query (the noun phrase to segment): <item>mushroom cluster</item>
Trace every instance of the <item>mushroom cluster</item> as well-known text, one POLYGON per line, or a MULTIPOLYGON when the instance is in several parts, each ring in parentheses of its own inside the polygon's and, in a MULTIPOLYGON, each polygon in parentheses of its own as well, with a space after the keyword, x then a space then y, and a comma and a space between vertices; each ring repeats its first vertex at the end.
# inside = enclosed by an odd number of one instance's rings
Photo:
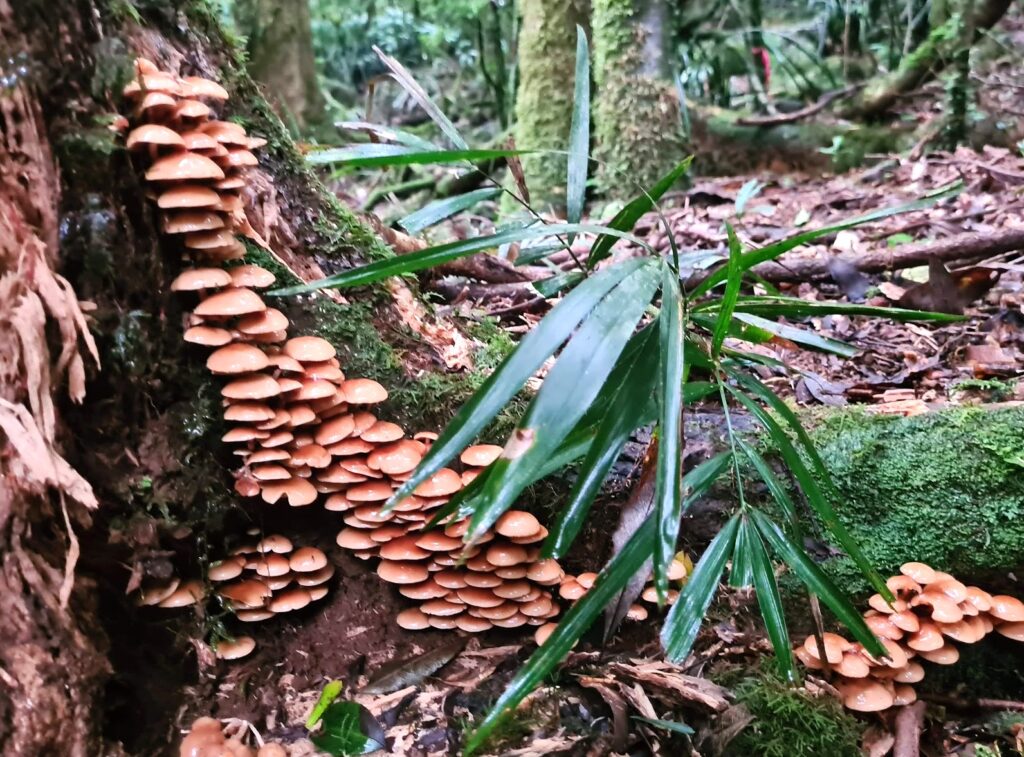
POLYGON ((268 742, 256 749, 248 746, 240 738, 228 735, 220 721, 210 717, 200 717, 193 723, 179 748, 179 757, 287 757, 287 752, 284 747, 277 743, 268 742))
MULTIPOLYGON (((242 622, 256 622, 269 619, 277 615, 298 610, 325 597, 328 592, 327 584, 336 570, 321 550, 310 546, 294 547, 291 541, 282 535, 271 534, 253 543, 246 543, 235 548, 230 556, 211 565, 206 576, 215 586, 215 592, 242 622)), ((217 649, 220 657, 223 644, 217 649)))
MULTIPOLYGON (((224 418, 232 425, 223 438, 243 461, 234 486, 240 495, 301 508, 319 501, 327 510, 341 513, 345 524, 336 541, 362 559, 379 558, 378 575, 421 604, 399 616, 404 628, 457 628, 470 632, 543 623, 560 611, 548 590, 563 578, 558 562, 539 559, 539 543, 548 533, 531 514, 512 510, 477 543, 467 548, 462 539, 468 522, 448 519, 440 531, 424 531, 433 513, 501 454, 501 447, 480 444, 463 451, 460 471, 444 467, 388 513, 383 507, 420 462, 436 435, 426 431, 408 437, 400 425, 377 418, 369 409, 388 398, 385 388, 371 379, 345 377, 333 346, 319 336, 289 336, 286 314, 267 305, 257 291, 275 283, 273 274, 258 266, 235 263, 246 251, 234 234, 249 231, 240 192, 247 184, 246 169, 259 163, 251 151, 266 142, 248 137, 240 125, 217 119, 208 102, 223 103, 228 93, 216 83, 197 77, 177 77, 140 58, 136 61, 137 78, 124 89, 135 118, 126 145, 149 161, 145 176, 151 184, 164 232, 181 240, 190 266, 171 283, 171 289, 197 298, 183 338, 190 343, 211 348, 206 368, 223 379, 224 418)), ((256 551, 234 555, 211 570, 211 580, 234 581, 218 589, 242 620, 257 620, 278 612, 271 604, 293 605, 327 591, 323 584, 289 586, 296 569, 281 553, 256 551)))
POLYGON ((1024 603, 1011 596, 990 594, 975 586, 967 586, 950 575, 918 562, 908 562, 901 567, 899 575, 888 578, 886 585, 896 598, 891 605, 878 593, 869 598, 870 609, 864 615, 866 623, 888 652, 885 658, 874 658, 859 644, 832 633, 823 633, 821 649, 816 638, 810 635, 795 651, 797 658, 809 669, 820 670, 827 667, 837 674, 836 685, 848 709, 865 712, 882 710, 916 701, 913 685, 924 678, 925 668, 914 658, 941 665, 951 665, 959 659, 959 651, 953 642, 976 643, 993 631, 1019 641, 1024 641, 1024 603))
POLYGON ((177 577, 172 577, 166 580, 157 582, 149 581, 144 583, 135 596, 137 606, 154 606, 167 609, 173 609, 189 606, 203 599, 205 593, 202 582, 195 580, 190 580, 183 582, 177 577))

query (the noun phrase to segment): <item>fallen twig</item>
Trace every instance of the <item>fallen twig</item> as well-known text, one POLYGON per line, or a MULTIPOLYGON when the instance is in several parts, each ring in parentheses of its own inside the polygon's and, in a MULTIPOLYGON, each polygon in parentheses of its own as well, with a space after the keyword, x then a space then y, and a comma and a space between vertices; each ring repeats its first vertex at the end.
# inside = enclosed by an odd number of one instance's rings
POLYGON ((849 96, 861 88, 863 84, 854 84, 839 90, 835 90, 825 93, 814 103, 798 110, 787 113, 779 113, 770 115, 742 117, 736 119, 736 124, 743 126, 772 126, 796 122, 814 115, 825 109, 828 105, 835 101, 849 96))

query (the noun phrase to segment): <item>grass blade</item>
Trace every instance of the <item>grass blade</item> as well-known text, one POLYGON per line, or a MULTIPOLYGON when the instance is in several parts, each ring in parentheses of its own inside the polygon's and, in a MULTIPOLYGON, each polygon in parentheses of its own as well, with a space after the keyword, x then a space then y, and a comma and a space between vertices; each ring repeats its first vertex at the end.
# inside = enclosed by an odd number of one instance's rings
POLYGON ((344 121, 333 124, 340 130, 368 134, 380 141, 404 145, 422 150, 439 150, 444 149, 437 145, 413 133, 374 123, 363 121, 344 121))
POLYGON ((726 229, 728 237, 729 257, 727 268, 727 281, 725 293, 721 300, 718 310, 718 316, 713 334, 711 354, 713 359, 717 359, 731 322, 734 307, 738 299, 742 280, 742 274, 741 263, 743 254, 741 245, 732 226, 726 222, 726 229))
POLYGON ((658 345, 653 328, 647 328, 639 336, 644 338, 644 348, 615 386, 617 390, 608 402, 604 402, 598 397, 594 404, 606 408, 603 419, 598 426, 587 454, 581 465, 567 503, 562 507, 542 549, 543 556, 561 557, 574 541, 605 478, 634 429, 646 424, 652 403, 651 396, 657 371, 658 345))
POLYGON ((494 248, 502 244, 534 238, 541 238, 567 232, 606 233, 646 244, 630 234, 599 225, 587 224, 552 224, 552 225, 512 229, 494 234, 442 244, 407 254, 384 259, 310 283, 273 290, 267 293, 274 296, 285 296, 303 294, 326 288, 339 288, 370 284, 393 276, 407 274, 433 267, 449 261, 494 248))
POLYGON ((891 600, 891 596, 882 577, 869 561, 859 545, 839 519, 835 511, 784 430, 768 412, 745 394, 730 387, 726 387, 730 393, 751 412, 768 432, 788 467, 795 477, 806 497, 808 502, 826 528, 836 539, 876 590, 886 598, 891 600))
POLYGON ((760 533, 778 555, 794 572, 803 583, 828 606, 839 620, 872 655, 878 657, 887 655, 885 649, 867 627, 862 616, 843 593, 832 581, 807 555, 800 546, 793 543, 774 522, 757 510, 751 512, 751 517, 760 533))
POLYGON ((551 298, 560 291, 577 283, 585 278, 585 274, 577 270, 573 270, 560 273, 548 278, 531 282, 531 287, 541 296, 545 298, 551 298))
POLYGON ((390 69, 395 80, 411 95, 456 147, 465 150, 469 146, 454 125, 434 102, 406 68, 395 59, 386 54, 375 45, 372 49, 386 66, 390 69))
POLYGON ((695 731, 685 724, 677 721, 649 718, 638 716, 633 716, 632 719, 665 731, 681 735, 692 735, 695 731))
POLYGON ((746 537, 744 545, 750 554, 749 559, 757 599, 766 630, 778 660, 780 672, 787 681, 796 682, 796 673, 788 628, 774 570, 761 538, 749 521, 745 518, 741 527, 746 537))
POLYGON ((464 194, 431 202, 423 207, 399 220, 398 224, 410 234, 416 234, 429 227, 455 214, 468 209, 480 202, 494 197, 501 194, 502 190, 496 187, 475 190, 464 194))
POLYGON ((740 312, 734 312, 732 317, 745 324, 768 332, 778 337, 812 349, 830 353, 849 358, 857 354, 860 350, 851 344, 819 335, 812 331, 795 326, 780 323, 748 313, 740 312))
POLYGON ((549 372, 540 390, 526 411, 503 454, 485 475, 486 505, 475 512, 466 536, 467 542, 479 538, 513 502, 529 480, 531 470, 540 466, 576 425, 596 398, 647 308, 657 287, 660 263, 646 258, 641 267, 627 277, 598 304, 573 337, 549 372))
POLYGON ((741 297, 736 307, 736 311, 771 317, 800 317, 834 315, 860 315, 885 318, 896 321, 920 321, 957 322, 965 320, 965 316, 909 309, 826 302, 814 302, 785 297, 741 297))
MULTIPOLYGON (((940 189, 914 201, 878 210, 829 226, 806 231, 744 254, 740 267, 745 271, 760 263, 771 260, 801 245, 827 235, 899 214, 929 207, 939 201, 959 194, 964 189, 961 181, 951 186, 940 189)), ((699 297, 729 278, 728 267, 721 266, 690 293, 692 298, 699 297)))
MULTIPOLYGON (((643 194, 629 202, 624 208, 617 213, 609 223, 610 228, 624 231, 633 228, 640 217, 651 210, 657 201, 686 173, 694 157, 689 156, 658 181, 655 186, 643 194)), ((593 269, 596 264, 608 256, 612 247, 617 240, 609 235, 598 239, 592 247, 587 262, 587 267, 593 269)))
POLYGON ((710 543, 685 584, 679 597, 666 618, 661 633, 662 645, 670 662, 681 663, 689 653, 718 585, 732 551, 739 521, 738 516, 733 516, 723 527, 710 543))
POLYGON ((647 521, 599 574, 591 589, 570 608, 556 629, 544 644, 540 646, 518 672, 482 722, 469 737, 464 754, 468 756, 480 748, 484 742, 508 713, 517 707, 523 700, 565 656, 573 645, 592 624, 603 608, 623 588, 649 557, 653 547, 654 531, 653 521, 647 521))
POLYGON ((571 223, 579 222, 582 216, 584 205, 589 152, 590 120, 590 74, 589 51, 586 35, 582 27, 577 25, 577 40, 573 107, 569 139, 567 170, 566 220, 571 223))
POLYGON ((737 531, 732 553, 728 585, 732 588, 745 588, 753 586, 753 572, 749 542, 749 530, 746 526, 746 519, 743 519, 737 531))
POLYGON ((450 150, 436 149, 428 150, 404 145, 368 143, 313 151, 305 155, 305 161, 312 165, 342 164, 341 167, 356 168, 368 168, 430 164, 444 164, 468 161, 481 161, 524 154, 530 151, 490 149, 472 149, 450 150))
POLYGON ((667 265, 663 265, 662 304, 659 318, 660 332, 660 358, 659 391, 660 399, 659 444, 656 473, 655 516, 658 523, 658 532, 653 559, 654 584, 660 603, 667 599, 668 583, 667 569, 675 554, 682 510, 681 465, 684 448, 682 400, 684 384, 684 306, 676 273, 667 265))

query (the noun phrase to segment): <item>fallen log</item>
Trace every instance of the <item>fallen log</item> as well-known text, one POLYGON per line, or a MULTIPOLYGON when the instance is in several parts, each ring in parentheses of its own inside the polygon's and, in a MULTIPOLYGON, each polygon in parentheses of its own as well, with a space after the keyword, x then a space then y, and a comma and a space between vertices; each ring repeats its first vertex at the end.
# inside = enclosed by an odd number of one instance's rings
MULTIPOLYGON (((933 259, 946 263, 957 261, 973 261, 1004 253, 1024 250, 1024 228, 1011 228, 996 233, 968 232, 941 239, 907 244, 890 249, 881 249, 859 254, 788 254, 777 260, 756 265, 751 269, 752 273, 772 282, 800 282, 830 277, 830 266, 839 261, 850 264, 863 273, 877 273, 926 265, 933 259)), ((703 271, 687 279, 687 286, 692 287, 704 280, 711 271, 703 271)))

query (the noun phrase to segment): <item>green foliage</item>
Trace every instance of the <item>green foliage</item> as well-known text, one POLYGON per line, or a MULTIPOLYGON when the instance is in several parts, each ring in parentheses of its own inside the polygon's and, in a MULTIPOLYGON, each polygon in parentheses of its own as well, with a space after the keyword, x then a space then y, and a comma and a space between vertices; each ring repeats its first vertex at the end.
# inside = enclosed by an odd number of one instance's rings
MULTIPOLYGON (((545 380, 527 406, 498 459, 436 514, 433 523, 452 512, 471 518, 464 540, 473 545, 533 483, 583 456, 581 482, 544 547, 545 555, 568 548, 610 459, 614 460, 624 437, 654 421, 658 443, 656 490, 650 504, 655 517, 646 518, 598 575, 590 591, 570 609, 556 629, 518 673, 466 745, 465 754, 475 752, 499 724, 557 664, 649 559, 662 593, 682 513, 733 465, 739 497, 737 510, 707 548, 666 619, 660 636, 670 660, 685 660, 730 559, 741 583, 754 585, 771 639, 778 646, 786 678, 794 678, 788 638, 770 554, 783 561, 871 653, 885 654, 849 599, 807 554, 795 522, 782 528, 744 498, 737 441, 730 427, 730 450, 678 477, 684 404, 708 392, 687 393, 687 385, 696 371, 708 377, 705 386, 717 388, 728 420, 730 403, 746 408, 770 435, 828 535, 840 543, 874 587, 886 597, 892 596, 828 501, 835 488, 800 419, 748 369, 766 358, 745 352, 737 345, 766 342, 782 331, 767 316, 799 317, 813 313, 876 313, 873 309, 834 303, 809 303, 795 298, 740 296, 743 280, 752 267, 836 230, 926 205, 950 194, 949 190, 904 206, 883 209, 830 227, 811 230, 747 251, 730 228, 730 254, 690 292, 680 290, 682 256, 675 250, 670 258, 635 257, 597 268, 617 238, 636 239, 629 233, 635 209, 651 206, 687 167, 684 161, 626 205, 610 225, 531 223, 382 260, 305 285, 286 287, 270 294, 293 295, 328 287, 353 287, 407 274, 509 243, 554 236, 564 246, 563 236, 583 232, 597 235, 585 263, 573 257, 578 269, 567 294, 518 344, 451 420, 409 479, 394 493, 386 508, 392 507, 471 444, 547 362, 545 380), (608 414, 608 409, 629 387, 632 366, 649 360, 659 380, 652 388, 656 401, 627 405, 629 415, 608 414)), ((466 141, 403 68, 382 56, 458 150, 439 151, 438 162, 465 157, 466 141)), ((843 353, 845 345, 825 343, 799 326, 786 326, 786 337, 810 347, 843 353)), ((780 505, 793 506, 769 472, 754 464, 780 505)), ((573 135, 574 173, 582 169, 580 134, 573 135)), ((904 318, 938 318, 937 314, 880 310, 904 318)), ((577 194, 585 182, 577 175, 571 184, 577 194)), ((581 35, 580 56, 588 51, 581 35)))
MULTIPOLYGON (((829 415, 814 428, 812 437, 844 498, 835 502, 838 516, 862 546, 869 560, 883 572, 894 572, 904 561, 915 560, 938 565, 957 576, 982 578, 987 574, 1020 568, 1024 548, 1024 408, 986 409, 949 409, 908 418, 874 416, 852 411, 829 415)), ((827 570, 848 593, 863 593, 869 588, 850 559, 837 556, 826 563, 827 570)))
POLYGON ((856 757, 860 756, 859 743, 862 727, 861 723, 844 710, 838 701, 828 696, 815 697, 802 689, 794 688, 773 672, 764 672, 756 677, 743 680, 733 689, 737 703, 745 707, 753 717, 753 721, 735 738, 726 750, 726 754, 735 757, 824 757, 856 757))

